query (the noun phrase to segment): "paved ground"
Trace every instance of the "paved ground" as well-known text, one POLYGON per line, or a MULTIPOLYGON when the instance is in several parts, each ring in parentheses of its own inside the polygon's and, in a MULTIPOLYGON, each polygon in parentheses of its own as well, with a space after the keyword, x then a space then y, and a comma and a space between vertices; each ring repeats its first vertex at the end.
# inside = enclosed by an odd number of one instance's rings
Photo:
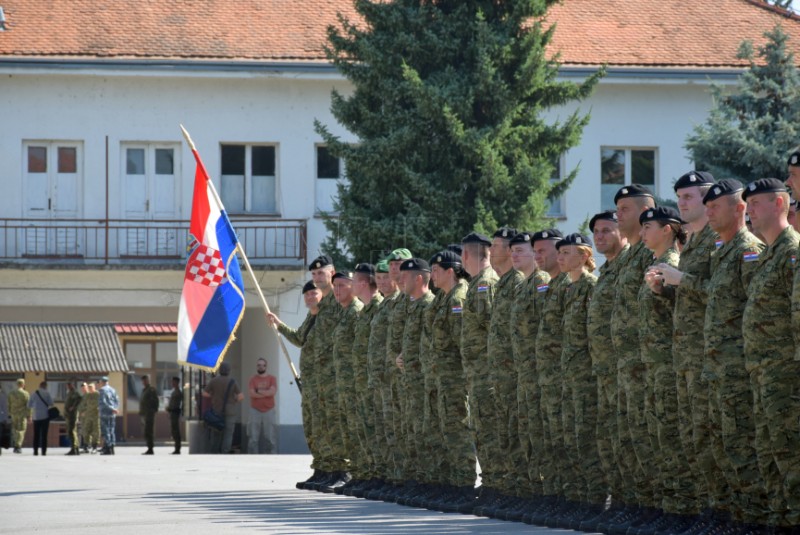
POLYGON ((447 514, 348 497, 295 490, 294 483, 309 476, 310 456, 170 455, 171 448, 156 448, 155 456, 141 456, 142 447, 118 447, 116 456, 82 455, 78 457, 65 456, 66 448, 49 448, 47 457, 34 457, 28 448, 21 456, 4 449, 0 460, 0 533, 92 534, 97 533, 118 535, 167 533, 196 535, 230 533, 309 534, 328 533, 351 534, 458 534, 555 533, 563 531, 458 514, 447 514))

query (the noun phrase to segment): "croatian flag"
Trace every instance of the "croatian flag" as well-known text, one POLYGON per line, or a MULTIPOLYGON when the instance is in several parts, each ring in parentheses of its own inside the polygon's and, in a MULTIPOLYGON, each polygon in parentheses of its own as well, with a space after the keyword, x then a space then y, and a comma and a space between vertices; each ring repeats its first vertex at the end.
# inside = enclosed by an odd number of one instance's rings
POLYGON ((241 271, 236 257, 237 237, 223 208, 217 201, 210 179, 196 149, 191 147, 197 164, 194 187, 190 232, 196 243, 187 261, 178 317, 178 363, 214 372, 222 361, 244 312, 244 288, 241 271))

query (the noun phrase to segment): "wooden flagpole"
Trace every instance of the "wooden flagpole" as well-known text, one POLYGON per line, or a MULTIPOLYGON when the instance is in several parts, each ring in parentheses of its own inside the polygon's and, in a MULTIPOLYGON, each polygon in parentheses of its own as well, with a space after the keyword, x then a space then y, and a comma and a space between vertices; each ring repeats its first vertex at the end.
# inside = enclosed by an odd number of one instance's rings
MULTIPOLYGON (((256 289, 265 313, 264 317, 272 328, 278 340, 295 380, 298 389, 302 394, 302 385, 301 380, 294 364, 289 354, 283 339, 276 326, 269 322, 267 314, 270 314, 270 308, 261 289, 246 255, 241 243, 237 239, 237 248, 256 289)), ((196 152, 196 148, 187 130, 181 124, 180 127, 183 134, 193 153, 196 152)), ((209 177, 209 187, 219 208, 223 206, 213 183, 209 177)))

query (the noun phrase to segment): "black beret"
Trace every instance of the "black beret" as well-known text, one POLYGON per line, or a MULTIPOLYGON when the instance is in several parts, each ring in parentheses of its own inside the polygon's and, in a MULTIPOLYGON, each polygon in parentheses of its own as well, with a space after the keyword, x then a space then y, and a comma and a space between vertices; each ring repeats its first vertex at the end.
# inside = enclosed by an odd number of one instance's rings
POLYGON ((639 184, 630 184, 619 189, 614 198, 615 205, 619 199, 635 197, 649 197, 654 198, 652 191, 648 188, 639 184))
POLYGON ((705 204, 720 197, 736 193, 742 191, 743 187, 742 183, 735 179, 722 179, 709 189, 703 199, 703 204, 705 204))
POLYGON ((453 252, 460 256, 462 255, 463 251, 461 244, 449 244, 446 248, 446 250, 453 252))
POLYGON ((748 184, 742 195, 743 199, 746 201, 749 196, 765 193, 787 192, 787 189, 784 183, 778 179, 774 178, 761 178, 763 179, 758 179, 748 184))
POLYGON ((491 246, 491 240, 484 235, 476 232, 471 232, 462 239, 462 244, 475 243, 481 244, 487 246, 491 246))
POLYGON ((376 269, 374 265, 370 263, 360 263, 355 266, 354 271, 357 273, 365 273, 371 275, 375 275, 376 269))
POLYGON ((498 238, 498 237, 503 239, 510 240, 517 234, 517 230, 515 228, 507 227, 502 227, 497 229, 493 235, 493 238, 498 238))
POLYGON ((302 289, 302 293, 304 294, 308 292, 309 291, 314 290, 318 288, 314 281, 310 281, 306 282, 302 289))
POLYGON ((414 258, 403 261, 400 267, 400 271, 418 271, 431 272, 430 267, 428 263, 423 259, 419 258, 414 258))
POLYGON ((681 219, 678 211, 672 207, 666 206, 660 206, 662 207, 650 208, 642 212, 639 217, 640 224, 644 224, 645 222, 652 221, 671 222, 681 224, 685 223, 681 219))
POLYGON ((787 164, 789 166, 800 166, 800 151, 795 151, 789 156, 787 164))
POLYGON ((335 280, 339 278, 343 278, 352 281, 353 277, 353 272, 349 271, 338 271, 333 275, 332 280, 335 280))
POLYGON ((690 171, 679 178, 674 185, 674 189, 677 193, 679 189, 696 186, 710 185, 715 183, 715 180, 712 174, 704 171, 690 171))
POLYGON ((536 241, 549 240, 559 241, 564 237, 562 232, 557 229, 551 228, 547 229, 533 233, 531 237, 531 244, 535 243, 536 241))
POLYGON ((589 226, 590 231, 594 232, 595 223, 600 220, 611 221, 617 224, 618 220, 616 211, 612 210, 607 210, 596 214, 590 219, 589 226))
POLYGON ((590 239, 582 234, 578 233, 573 233, 566 236, 560 240, 556 244, 556 248, 559 249, 564 246, 575 245, 581 245, 585 246, 592 247, 592 243, 590 239))
POLYGON ((326 255, 320 255, 310 263, 309 267, 309 271, 321 268, 333 264, 333 261, 330 256, 326 255))
POLYGON ((532 243, 531 238, 531 234, 527 232, 519 232, 510 240, 509 245, 510 246, 517 244, 532 243))
POLYGON ((453 251, 445 250, 436 254, 430 259, 429 263, 431 266, 438 265, 444 269, 456 268, 461 267, 462 263, 461 257, 453 251))

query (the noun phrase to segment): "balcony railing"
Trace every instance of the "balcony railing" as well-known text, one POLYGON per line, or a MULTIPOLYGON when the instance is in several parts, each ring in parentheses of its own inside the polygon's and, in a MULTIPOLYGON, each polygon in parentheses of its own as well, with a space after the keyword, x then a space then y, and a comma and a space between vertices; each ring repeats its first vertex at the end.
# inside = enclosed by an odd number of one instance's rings
MULTIPOLYGON (((73 263, 91 265, 161 264, 180 263, 186 259, 190 243, 189 220, 47 219, 0 219, 0 261, 16 263, 73 263)), ((231 222, 252 265, 281 264, 306 264, 307 234, 306 221, 298 219, 272 219, 254 216, 231 216, 231 222)))

